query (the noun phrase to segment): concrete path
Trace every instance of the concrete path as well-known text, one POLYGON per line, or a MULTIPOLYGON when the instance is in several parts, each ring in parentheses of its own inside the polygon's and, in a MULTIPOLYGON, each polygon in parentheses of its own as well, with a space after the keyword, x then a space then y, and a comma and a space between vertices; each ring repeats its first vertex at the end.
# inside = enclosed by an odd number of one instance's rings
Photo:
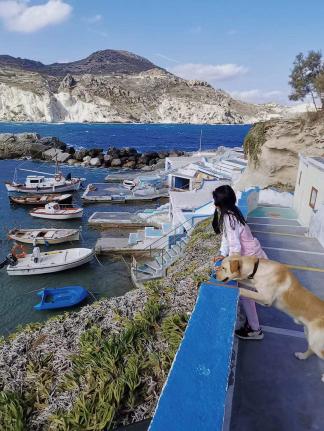
MULTIPOLYGON (((265 334, 264 341, 239 341, 231 420, 227 429, 234 431, 300 431, 324 429, 324 385, 321 381, 321 375, 324 371, 324 362, 314 356, 305 361, 299 361, 292 354, 296 351, 303 351, 307 348, 302 326, 296 325, 291 318, 273 308, 258 306, 259 318, 265 334)), ((324 250, 316 239, 305 237, 306 230, 297 223, 295 212, 291 209, 266 206, 257 208, 247 219, 254 234, 260 241, 269 258, 291 265, 293 271, 305 287, 324 299, 324 250)))

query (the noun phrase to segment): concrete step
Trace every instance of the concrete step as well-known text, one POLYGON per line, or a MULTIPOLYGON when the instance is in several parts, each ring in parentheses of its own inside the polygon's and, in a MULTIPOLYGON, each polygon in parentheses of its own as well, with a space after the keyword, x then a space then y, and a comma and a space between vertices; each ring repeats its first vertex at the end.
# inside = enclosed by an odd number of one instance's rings
POLYGON ((154 275, 155 273, 154 269, 150 268, 147 264, 140 264, 142 265, 138 265, 135 270, 136 272, 149 275, 154 275))
POLYGON ((180 252, 181 251, 179 246, 180 245, 176 244, 171 246, 172 248, 176 253, 178 255, 180 252))
POLYGON ((155 260, 149 260, 151 261, 147 261, 146 260, 145 265, 150 268, 155 272, 159 272, 157 271, 161 270, 161 265, 155 260))

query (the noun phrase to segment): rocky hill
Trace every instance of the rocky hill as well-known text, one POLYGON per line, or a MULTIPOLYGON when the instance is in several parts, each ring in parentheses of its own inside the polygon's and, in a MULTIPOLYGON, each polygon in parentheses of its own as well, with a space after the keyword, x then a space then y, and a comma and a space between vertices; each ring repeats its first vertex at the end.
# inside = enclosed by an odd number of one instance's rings
POLYGON ((248 123, 275 117, 279 117, 286 113, 285 109, 274 105, 254 105, 235 100, 228 94, 214 88, 206 82, 182 79, 156 66, 146 59, 131 53, 123 51, 104 50, 96 52, 85 59, 69 63, 45 65, 36 61, 5 56, 0 56, 0 121, 67 122, 131 122, 164 123, 227 123, 231 124, 248 123))
POLYGON ((245 139, 244 146, 245 151, 249 159, 249 165, 239 181, 236 185, 236 190, 242 190, 247 187, 254 186, 266 187, 271 186, 280 187, 287 190, 293 190, 295 186, 299 158, 298 153, 308 156, 324 156, 324 112, 304 114, 295 118, 287 120, 273 120, 257 124, 252 127, 245 139))
POLYGON ((74 74, 107 74, 114 73, 125 74, 138 73, 158 67, 146 59, 132 53, 126 51, 106 50, 102 50, 94 53, 84 59, 72 62, 64 63, 54 63, 49 65, 45 65, 41 62, 25 59, 17 58, 6 55, 0 55, 0 68, 10 67, 27 71, 36 72, 53 76, 64 76, 69 73, 74 74))

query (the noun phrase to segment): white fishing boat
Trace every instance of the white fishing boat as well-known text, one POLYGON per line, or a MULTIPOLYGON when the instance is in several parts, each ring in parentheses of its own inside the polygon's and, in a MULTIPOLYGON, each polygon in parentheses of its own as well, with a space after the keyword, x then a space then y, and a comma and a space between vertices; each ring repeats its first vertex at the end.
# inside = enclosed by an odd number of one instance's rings
POLYGON ((44 174, 42 175, 27 175, 25 182, 21 183, 17 181, 17 170, 15 170, 14 180, 11 182, 5 182, 6 187, 8 192, 30 193, 41 194, 46 194, 62 192, 75 191, 79 189, 84 179, 82 178, 72 178, 70 174, 66 177, 56 168, 55 174, 52 174, 24 169, 19 169, 19 170, 36 173, 37 174, 44 174))
POLYGON ((30 215, 34 217, 46 219, 63 220, 78 218, 82 218, 83 213, 83 209, 81 208, 68 207, 62 206, 55 202, 47 204, 44 208, 36 208, 29 212, 30 215))
POLYGON ((78 241, 80 236, 80 229, 11 229, 8 235, 10 239, 21 243, 30 244, 57 244, 72 241, 78 241))
POLYGON ((70 249, 39 253, 39 258, 36 260, 33 254, 28 254, 23 257, 19 257, 14 264, 9 264, 7 267, 7 271, 8 275, 35 275, 58 272, 74 268, 89 262, 94 257, 94 250, 87 248, 72 248, 70 249))

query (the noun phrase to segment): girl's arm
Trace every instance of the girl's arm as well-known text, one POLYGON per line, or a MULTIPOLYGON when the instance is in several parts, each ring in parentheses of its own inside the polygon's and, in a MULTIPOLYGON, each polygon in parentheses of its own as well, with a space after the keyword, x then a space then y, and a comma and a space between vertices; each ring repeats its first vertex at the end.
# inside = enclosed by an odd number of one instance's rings
POLYGON ((225 216, 224 219, 224 228, 226 229, 228 246, 228 255, 237 254, 241 254, 240 232, 240 225, 238 221, 234 218, 230 221, 229 216, 225 216))
POLYGON ((225 257, 229 255, 229 246, 227 236, 225 230, 225 228, 222 235, 221 247, 220 245, 219 255, 223 256, 225 257))

